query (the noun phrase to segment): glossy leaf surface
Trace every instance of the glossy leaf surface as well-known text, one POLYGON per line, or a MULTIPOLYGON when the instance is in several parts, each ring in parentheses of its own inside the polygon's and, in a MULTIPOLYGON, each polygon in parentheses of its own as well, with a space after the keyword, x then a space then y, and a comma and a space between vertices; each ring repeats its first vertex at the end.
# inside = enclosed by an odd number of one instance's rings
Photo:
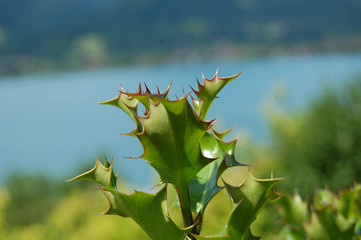
POLYGON ((210 201, 222 188, 217 185, 217 181, 226 168, 234 166, 240 166, 244 165, 237 162, 234 157, 234 153, 236 144, 236 140, 229 142, 224 142, 218 137, 224 137, 224 135, 217 133, 213 131, 208 131, 203 137, 201 141, 201 148, 203 155, 209 158, 218 159, 208 165, 199 172, 196 178, 191 181, 189 186, 190 188, 190 192, 191 206, 193 211, 197 213, 199 212, 203 213, 207 205, 210 201))

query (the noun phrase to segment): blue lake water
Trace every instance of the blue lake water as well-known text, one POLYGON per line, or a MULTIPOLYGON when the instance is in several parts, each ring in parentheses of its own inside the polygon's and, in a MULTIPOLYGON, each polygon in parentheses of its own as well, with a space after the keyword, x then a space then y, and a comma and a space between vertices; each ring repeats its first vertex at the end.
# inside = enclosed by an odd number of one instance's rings
POLYGON ((243 72, 238 78, 224 88, 208 113, 208 119, 217 118, 220 126, 225 129, 235 125, 235 135, 246 129, 255 141, 267 141, 267 127, 262 108, 263 104, 270 96, 275 85, 281 84, 287 87, 288 94, 287 107, 294 109, 302 109, 312 99, 318 95, 325 86, 338 86, 348 81, 361 72, 361 53, 355 54, 340 54, 266 58, 253 60, 197 62, 141 67, 135 67, 79 71, 62 73, 1 77, 0 82, 0 185, 9 174, 16 172, 39 172, 64 179, 76 176, 78 168, 89 162, 93 165, 95 154, 102 158, 105 153, 109 158, 114 157, 115 167, 126 180, 136 187, 147 185, 148 180, 154 178, 154 171, 142 159, 126 159, 122 157, 142 155, 142 149, 137 139, 119 134, 131 132, 134 128, 133 122, 120 110, 114 107, 94 104, 117 96, 121 83, 127 91, 136 91, 140 82, 146 82, 151 90, 156 90, 156 85, 162 90, 166 89, 169 83, 173 80, 173 85, 169 96, 173 99, 175 94, 182 97, 182 85, 186 92, 190 91, 189 85, 196 87, 196 77, 201 78, 202 71, 207 78, 211 78, 219 67, 219 76, 224 77, 243 72))

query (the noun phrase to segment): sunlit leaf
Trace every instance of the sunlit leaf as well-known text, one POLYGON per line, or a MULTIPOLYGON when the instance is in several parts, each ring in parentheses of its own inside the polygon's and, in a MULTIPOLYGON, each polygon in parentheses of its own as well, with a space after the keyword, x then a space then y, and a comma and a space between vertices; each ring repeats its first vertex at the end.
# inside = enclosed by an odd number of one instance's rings
POLYGON ((132 218, 152 239, 177 240, 181 240, 185 238, 186 234, 190 231, 192 226, 186 229, 181 229, 172 221, 168 215, 166 200, 166 187, 163 188, 155 194, 151 194, 137 191, 130 195, 119 192, 116 186, 116 177, 112 171, 113 165, 106 160, 104 165, 97 160, 95 167, 91 170, 70 180, 88 180, 96 182, 102 186, 102 189, 109 201, 109 207, 103 214, 114 214, 119 216, 132 218))
POLYGON ((197 112, 201 119, 205 119, 205 117, 213 101, 224 86, 233 80, 241 74, 238 74, 230 77, 220 78, 218 75, 218 70, 212 79, 206 79, 203 75, 203 85, 198 82, 198 90, 193 89, 193 91, 197 97, 198 98, 193 101, 194 106, 197 112))
POLYGON ((243 164, 237 162, 234 157, 234 152, 236 144, 236 140, 231 142, 224 142, 218 137, 214 131, 206 132, 201 141, 201 148, 203 155, 209 158, 217 159, 208 165, 199 172, 196 178, 191 181, 189 186, 190 188, 190 192, 191 206, 193 211, 197 213, 199 212, 203 213, 206 207, 209 202, 222 188, 217 185, 217 181, 226 168, 234 166, 242 166, 243 164))
MULTIPOLYGON (((276 183, 284 179, 281 178, 261 179, 254 178, 250 172, 249 172, 242 183, 238 186, 233 186, 225 183, 225 187, 232 201, 231 213, 224 231, 227 234, 213 237, 219 237, 219 239, 226 239, 228 238, 234 240, 247 240, 260 239, 259 237, 253 236, 249 228, 256 218, 260 210, 269 202, 279 197, 279 195, 275 192, 273 188, 276 183)), ((197 239, 208 239, 204 237, 197 237, 197 239)))

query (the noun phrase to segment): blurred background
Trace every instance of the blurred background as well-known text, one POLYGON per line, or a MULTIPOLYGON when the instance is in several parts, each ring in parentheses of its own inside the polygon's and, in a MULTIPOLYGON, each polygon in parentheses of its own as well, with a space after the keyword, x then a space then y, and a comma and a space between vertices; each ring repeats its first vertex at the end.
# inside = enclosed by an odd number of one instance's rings
POLYGON ((93 167, 96 154, 101 160, 105 154, 113 159, 125 192, 135 189, 148 191, 157 181, 157 175, 146 162, 139 159, 130 160, 123 157, 138 156, 143 153, 141 146, 135 139, 120 134, 131 132, 135 127, 125 114, 115 108, 94 104, 117 96, 121 84, 127 91, 136 91, 139 83, 145 82, 154 91, 157 86, 164 91, 173 79, 170 98, 182 95, 182 86, 188 93, 189 85, 196 88, 196 78, 212 78, 218 68, 221 77, 243 73, 222 91, 209 112, 209 119, 218 118, 216 127, 220 130, 235 126, 232 137, 240 136, 236 152, 239 162, 253 164, 252 171, 256 177, 267 177, 273 169, 275 177, 287 177, 278 190, 292 194, 296 189, 306 199, 318 188, 327 187, 336 191, 361 180, 361 0, 302 1, 298 0, 230 0, 226 1, 204 0, 197 1, 153 0, 73 0, 69 1, 21 0, 0 0, 0 239, 81 239, 117 239, 119 232, 127 239, 147 239, 143 232, 130 221, 113 217, 96 217, 106 206, 106 202, 93 185, 65 183, 65 180, 93 167), (113 229, 105 237, 103 228, 113 229), (122 221, 129 221, 128 225, 118 224, 122 221))

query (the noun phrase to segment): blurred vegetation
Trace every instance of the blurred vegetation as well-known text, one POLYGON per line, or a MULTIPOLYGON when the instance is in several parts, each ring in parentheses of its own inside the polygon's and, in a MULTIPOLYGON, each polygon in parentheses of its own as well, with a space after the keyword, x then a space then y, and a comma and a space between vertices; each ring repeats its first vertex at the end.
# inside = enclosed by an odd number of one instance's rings
POLYGON ((6 222, 10 225, 15 226, 26 226, 35 223, 39 223, 43 222, 48 213, 58 202, 61 197, 67 194, 69 187, 45 176, 29 175, 22 175, 13 175, 8 179, 7 188, 7 193, 10 198, 5 213, 6 222))
POLYGON ((328 88, 320 96, 310 103, 306 109, 300 112, 293 112, 282 107, 282 102, 270 108, 267 112, 271 135, 270 142, 265 146, 258 146, 250 141, 243 146, 247 153, 242 155, 260 171, 263 171, 259 168, 272 168, 277 176, 284 176, 288 178, 280 184, 287 193, 293 193, 296 188, 303 198, 309 196, 318 188, 327 187, 332 190, 342 189, 353 185, 353 181, 361 182, 361 74, 344 86, 340 86, 336 89, 328 88))
POLYGON ((82 67, 98 67, 123 64, 135 64, 218 58, 233 58, 257 56, 267 54, 342 51, 361 51, 361 30, 358 23, 361 23, 361 2, 352 0, 307 1, 295 0, 271 0, 267 1, 247 0, 231 0, 221 2, 216 0, 186 1, 143 0, 139 1, 121 0, 78 0, 68 1, 54 0, 50 2, 42 0, 18 0, 14 1, 0 1, 0 74, 82 67))
POLYGON ((128 240, 141 239, 148 239, 147 235, 133 222, 129 219, 124 219, 114 216, 97 216, 106 209, 107 205, 103 195, 100 191, 95 191, 94 185, 89 185, 84 183, 72 184, 56 181, 48 177, 32 175, 34 176, 29 175, 24 177, 16 176, 11 177, 5 189, 0 189, 0 239, 9 240, 42 240, 49 239, 56 240, 65 239, 69 240, 88 239, 92 240, 107 239, 122 239, 128 240))
POLYGON ((255 228, 267 235, 262 239, 267 240, 283 240, 291 239, 295 240, 312 239, 320 240, 349 239, 357 240, 361 239, 361 214, 360 210, 361 196, 361 184, 355 184, 355 185, 337 193, 332 192, 327 189, 319 189, 313 196, 311 201, 303 201, 301 197, 297 194, 284 196, 275 201, 268 209, 262 217, 264 222, 257 222, 255 228), (272 215, 279 214, 280 220, 276 222, 266 222, 272 215), (262 227, 266 227, 268 231, 262 231, 262 227))
MULTIPOLYGON (((0 189, 0 239, 7 240, 43 240, 47 239, 62 240, 74 240, 86 238, 91 240, 106 239, 116 240, 121 239, 127 240, 150 239, 132 219, 111 215, 99 215, 109 205, 100 191, 95 191, 95 184, 88 184, 84 182, 79 184, 54 182, 50 178, 40 177, 38 184, 43 185, 46 180, 48 186, 53 186, 54 190, 49 189, 46 194, 36 194, 29 190, 37 191, 39 185, 28 184, 29 179, 34 184, 36 177, 27 176, 23 178, 15 177, 17 185, 10 185, 5 189, 0 189), (26 186, 32 188, 24 192, 21 197, 25 200, 15 200, 13 193, 20 191, 12 188, 26 186), (62 184, 66 184, 63 188, 65 192, 60 193, 53 191, 62 184), (14 208, 14 200, 16 201, 18 208, 14 208), (20 216, 19 221, 14 220, 16 216, 20 216), (39 212, 39 215, 33 215, 32 212, 39 212), (26 222, 25 217, 30 217, 26 222)), ((360 211, 361 195, 361 185, 354 185, 354 187, 341 192, 336 195, 328 190, 319 190, 310 202, 303 201, 299 195, 287 195, 266 206, 251 227, 253 232, 258 235, 262 235, 264 240, 283 239, 305 239, 309 236, 316 236, 310 239, 323 239, 331 240, 337 233, 340 239, 360 239, 361 235, 361 215, 360 211)), ((207 235, 218 234, 221 229, 222 223, 226 223, 231 204, 227 193, 223 188, 210 203, 205 213, 202 234, 207 235)), ((170 216, 180 227, 183 223, 179 206, 173 204, 176 197, 176 190, 168 185, 169 190, 168 197, 168 204, 170 208, 170 216)), ((223 178, 235 185, 240 184, 248 171, 248 167, 236 167, 225 172, 223 178)), ((118 181, 122 191, 129 191, 129 187, 118 181)))

